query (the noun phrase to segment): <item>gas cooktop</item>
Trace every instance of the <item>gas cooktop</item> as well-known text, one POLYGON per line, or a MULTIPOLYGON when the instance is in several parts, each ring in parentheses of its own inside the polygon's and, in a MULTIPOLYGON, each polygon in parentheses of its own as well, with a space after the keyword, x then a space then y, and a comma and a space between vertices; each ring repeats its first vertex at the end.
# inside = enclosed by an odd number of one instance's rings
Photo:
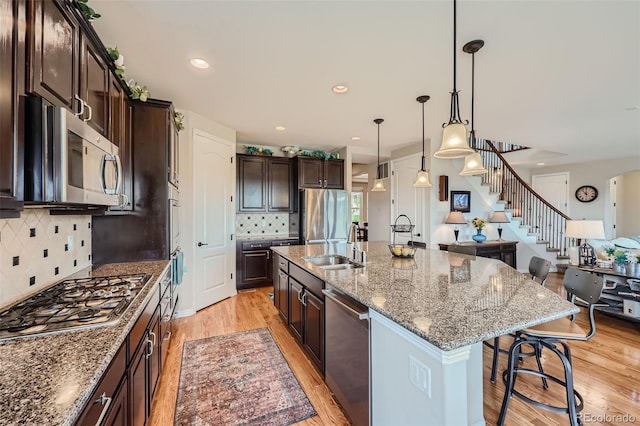
POLYGON ((150 279, 150 275, 142 274, 104 277, 72 279, 62 281, 25 300, 10 307, 0 313, 0 340, 4 340, 22 337, 103 326, 115 324, 150 279))

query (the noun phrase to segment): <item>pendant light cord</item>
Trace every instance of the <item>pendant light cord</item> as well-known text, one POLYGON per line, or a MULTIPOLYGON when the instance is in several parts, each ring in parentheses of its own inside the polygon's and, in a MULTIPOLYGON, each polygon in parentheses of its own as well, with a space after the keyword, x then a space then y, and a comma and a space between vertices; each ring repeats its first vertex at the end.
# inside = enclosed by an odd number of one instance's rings
POLYGON ((380 179, 380 127, 380 123, 377 123, 377 128, 378 126, 377 132, 378 130, 377 151, 377 166, 376 179, 380 179))
POLYGON ((456 4, 456 0, 453 1, 454 8, 454 12, 453 33, 454 31, 453 38, 453 91, 456 92, 456 67, 457 63, 456 58, 456 36, 457 30, 456 32, 457 27, 456 20, 457 22, 456 15, 457 8, 456 4))
POLYGON ((422 102, 422 161, 421 166, 422 166, 421 170, 424 171, 426 170, 425 165, 425 127, 424 106, 424 102, 422 102))
POLYGON ((471 125, 470 138, 472 142, 471 148, 475 149, 476 147, 475 135, 474 118, 474 107, 475 101, 474 103, 475 85, 475 51, 472 55, 472 86, 471 91, 472 89, 471 100, 471 125))

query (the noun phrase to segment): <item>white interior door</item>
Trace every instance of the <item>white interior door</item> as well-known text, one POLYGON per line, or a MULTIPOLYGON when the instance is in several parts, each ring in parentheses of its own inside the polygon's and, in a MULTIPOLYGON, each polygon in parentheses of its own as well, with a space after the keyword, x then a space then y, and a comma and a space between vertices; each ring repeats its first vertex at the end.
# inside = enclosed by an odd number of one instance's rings
MULTIPOLYGON (((392 210, 393 222, 401 214, 408 216, 415 227, 413 231, 413 240, 419 242, 428 243, 428 229, 426 222, 425 208, 429 192, 429 188, 417 188, 413 187, 419 169, 421 164, 421 153, 413 155, 392 161, 392 210)), ((411 239, 411 234, 395 234, 395 242, 405 244, 411 239)), ((397 224, 404 224, 408 223, 406 218, 400 218, 397 224)))
POLYGON ((568 215, 569 213, 568 203, 569 173, 567 172, 560 173, 557 173, 532 176, 532 188, 548 202, 562 212, 568 215))
POLYGON ((234 205, 231 197, 234 193, 235 164, 230 161, 236 156, 233 144, 197 130, 194 133, 194 204, 195 246, 196 311, 236 294, 235 279, 232 275, 235 271, 235 247, 231 237, 234 232, 234 205))

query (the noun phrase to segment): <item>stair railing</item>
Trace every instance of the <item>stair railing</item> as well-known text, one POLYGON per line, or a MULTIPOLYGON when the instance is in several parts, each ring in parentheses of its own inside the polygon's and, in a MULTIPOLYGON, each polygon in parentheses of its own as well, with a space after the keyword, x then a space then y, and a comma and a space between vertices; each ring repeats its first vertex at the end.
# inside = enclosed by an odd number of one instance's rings
POLYGON ((565 237, 566 220, 571 220, 569 216, 559 210, 542 197, 522 179, 508 163, 501 153, 514 150, 507 148, 512 145, 480 139, 476 141, 477 147, 483 159, 483 165, 489 171, 483 177, 482 183, 490 186, 490 192, 499 193, 499 199, 505 203, 505 209, 511 211, 514 218, 519 218, 521 225, 529 228, 529 234, 535 234, 539 244, 546 244, 548 251, 555 251, 559 256, 566 257, 568 247, 576 246, 576 239, 565 237), (502 145, 506 145, 504 151, 502 145))

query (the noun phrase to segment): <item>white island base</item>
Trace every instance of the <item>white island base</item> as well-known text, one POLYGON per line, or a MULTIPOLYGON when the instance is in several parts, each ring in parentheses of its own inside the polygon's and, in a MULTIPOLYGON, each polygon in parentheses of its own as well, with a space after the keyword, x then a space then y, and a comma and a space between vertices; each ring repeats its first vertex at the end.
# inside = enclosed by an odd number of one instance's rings
POLYGON ((482 342, 449 351, 443 351, 378 313, 370 309, 371 398, 371 424, 375 426, 426 425, 442 426, 485 425, 483 410, 482 342))

